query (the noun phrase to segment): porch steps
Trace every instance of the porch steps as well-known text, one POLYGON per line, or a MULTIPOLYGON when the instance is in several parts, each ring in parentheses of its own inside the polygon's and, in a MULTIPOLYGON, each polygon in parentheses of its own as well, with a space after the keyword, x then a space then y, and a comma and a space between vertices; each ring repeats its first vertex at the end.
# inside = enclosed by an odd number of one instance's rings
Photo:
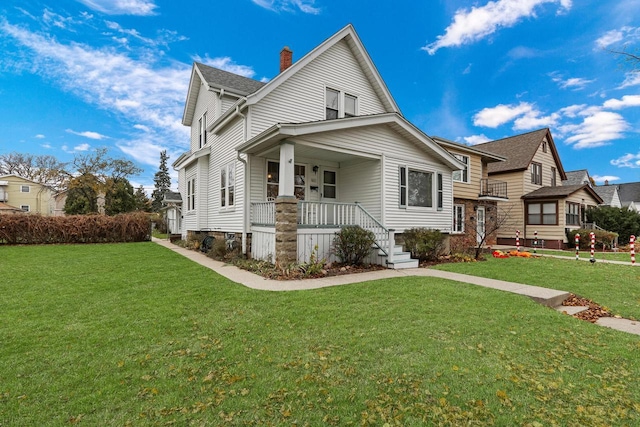
MULTIPOLYGON (((393 262, 387 263, 388 268, 392 269, 396 269, 417 268, 419 264, 418 260, 411 258, 410 252, 405 252, 402 250, 402 246, 396 245, 394 248, 393 258, 393 262)), ((379 250, 379 255, 386 256, 385 253, 379 250)))

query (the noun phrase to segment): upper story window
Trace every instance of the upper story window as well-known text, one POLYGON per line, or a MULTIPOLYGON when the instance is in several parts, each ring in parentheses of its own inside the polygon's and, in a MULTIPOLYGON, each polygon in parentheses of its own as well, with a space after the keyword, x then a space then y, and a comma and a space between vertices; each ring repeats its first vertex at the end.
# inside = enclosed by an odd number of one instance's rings
POLYGON ((458 154, 454 154, 454 157, 460 161, 465 164, 465 168, 463 170, 453 171, 453 180, 459 182, 469 183, 469 166, 470 160, 468 156, 458 154))
POLYGON ((551 186, 555 186, 557 185, 556 174, 556 169, 555 167, 551 167, 551 186))
POLYGON ((531 183, 533 184, 542 185, 542 165, 538 163, 531 163, 531 183))
POLYGON ((30 191, 30 186, 28 185, 21 185, 21 192, 24 193, 29 193, 30 191))
POLYGON ((187 181, 187 211, 191 211, 195 209, 195 197, 196 185, 196 181, 195 177, 187 181))
POLYGON ((400 206, 426 207, 433 208, 434 173, 410 169, 406 167, 399 167, 399 178, 400 206))
POLYGON ((543 141, 542 144, 542 151, 545 153, 547 153, 547 141, 543 141))
POLYGON ((348 117, 352 117, 357 115, 357 97, 335 89, 330 88, 326 88, 325 103, 326 108, 325 113, 326 120, 348 117))
POLYGON ((201 148, 206 145, 207 141, 206 128, 206 118, 207 114, 205 111, 202 116, 199 120, 199 148, 201 148))

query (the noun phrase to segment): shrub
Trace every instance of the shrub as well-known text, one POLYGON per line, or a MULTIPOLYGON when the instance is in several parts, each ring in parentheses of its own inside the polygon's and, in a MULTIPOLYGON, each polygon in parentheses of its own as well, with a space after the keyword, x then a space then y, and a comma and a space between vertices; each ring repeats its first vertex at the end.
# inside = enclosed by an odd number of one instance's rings
POLYGON ((580 240, 579 245, 581 250, 590 250, 590 231, 595 233, 595 247, 601 249, 606 246, 610 248, 615 239, 618 235, 617 233, 601 230, 579 229, 574 230, 569 230, 567 233, 567 238, 569 242, 569 247, 571 248, 575 247, 575 235, 580 233, 580 240))
POLYGON ((333 241, 333 246, 332 250, 342 263, 351 264, 362 264, 364 258, 369 255, 375 242, 375 237, 374 233, 359 226, 345 226, 337 233, 333 241))
POLYGON ((421 227, 407 230, 403 233, 406 250, 410 251, 413 258, 417 258, 421 261, 432 261, 437 260, 438 256, 443 252, 445 245, 445 235, 438 230, 429 229, 421 227))

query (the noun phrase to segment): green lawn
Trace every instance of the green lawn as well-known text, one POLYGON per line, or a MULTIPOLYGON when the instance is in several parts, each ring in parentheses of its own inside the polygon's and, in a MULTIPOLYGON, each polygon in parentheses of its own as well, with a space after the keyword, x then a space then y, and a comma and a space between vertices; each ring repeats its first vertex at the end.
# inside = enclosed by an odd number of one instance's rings
MULTIPOLYGON (((640 364, 636 363, 640 342, 638 337, 596 326, 558 313, 520 296, 439 279, 411 277, 299 292, 265 292, 244 288, 151 242, 115 245, 0 247, 0 422, 0 426, 60 426, 74 424, 91 426, 202 425, 404 425, 527 425, 638 425, 640 421, 640 364)), ((470 267, 481 268, 492 263, 472 263, 470 267)))
POLYGON ((441 264, 434 268, 455 272, 527 284, 567 291, 593 300, 597 303, 605 306, 611 310, 613 314, 633 319, 640 319, 640 267, 628 265, 610 264, 599 262, 592 264, 582 261, 578 261, 574 258, 562 259, 548 257, 528 258, 514 257, 503 259, 489 257, 486 261, 474 263, 441 264))
MULTIPOLYGON (((631 257, 629 252, 604 252, 595 250, 594 255, 594 259, 599 260, 614 261, 631 262, 631 257)), ((562 251, 554 250, 541 250, 537 250, 537 254, 560 256, 567 257, 575 259, 575 250, 571 251, 567 250, 562 251)), ((579 257, 585 259, 590 259, 590 250, 579 251, 579 257)), ((533 253, 533 249, 527 247, 527 251, 533 253)), ((637 260, 640 261, 640 253, 637 260)))

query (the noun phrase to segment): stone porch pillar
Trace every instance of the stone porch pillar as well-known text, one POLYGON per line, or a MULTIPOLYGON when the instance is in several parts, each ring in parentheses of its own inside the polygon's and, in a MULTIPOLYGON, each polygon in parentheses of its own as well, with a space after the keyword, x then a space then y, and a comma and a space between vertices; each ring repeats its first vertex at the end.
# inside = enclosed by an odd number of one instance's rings
POLYGON ((284 266, 297 261, 297 208, 298 200, 293 196, 279 196, 275 201, 276 216, 275 221, 275 264, 284 266))
POLYGON ((278 196, 275 202, 276 215, 275 222, 275 259, 276 265, 286 265, 297 261, 297 200, 294 194, 295 186, 295 167, 294 155, 295 157, 294 143, 287 141, 283 141, 280 145, 279 180, 278 196))

